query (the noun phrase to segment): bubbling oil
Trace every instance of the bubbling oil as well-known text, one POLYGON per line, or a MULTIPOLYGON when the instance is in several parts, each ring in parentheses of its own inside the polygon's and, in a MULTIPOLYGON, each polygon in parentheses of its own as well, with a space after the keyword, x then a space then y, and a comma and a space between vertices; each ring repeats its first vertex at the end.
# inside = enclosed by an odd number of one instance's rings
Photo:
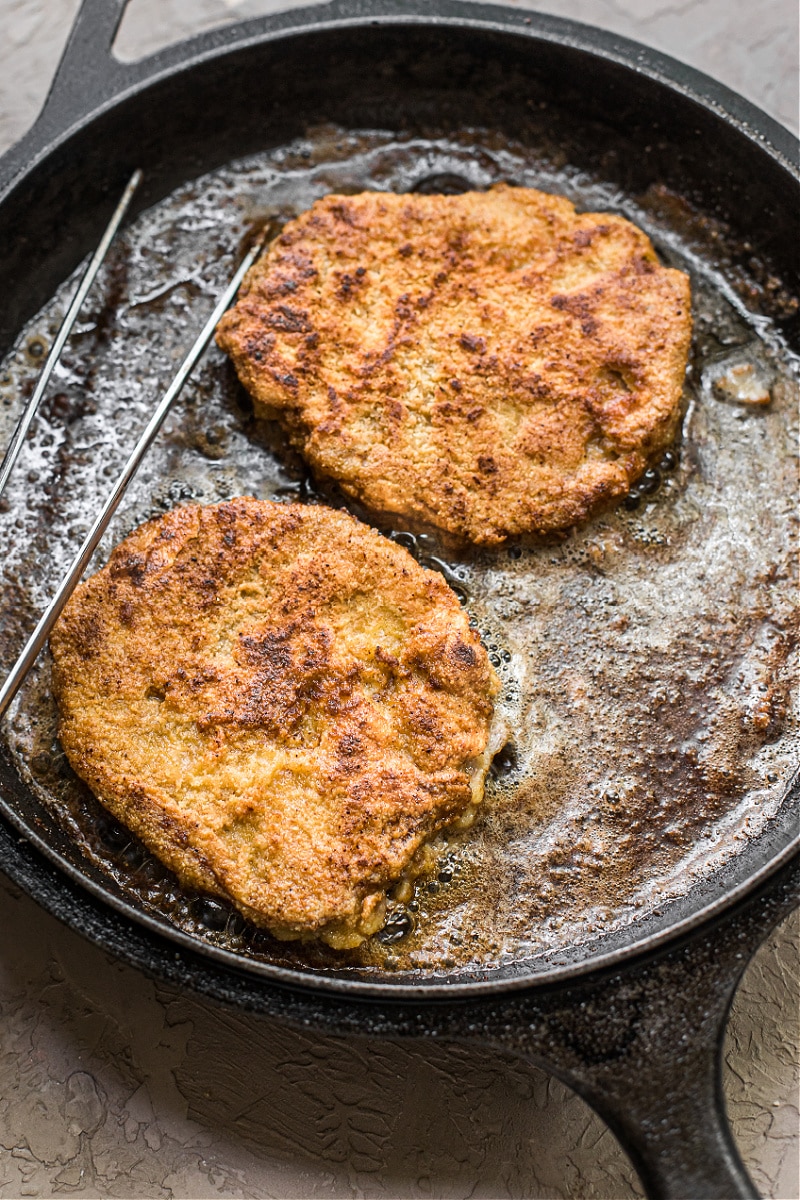
MULTIPOLYGON (((419 974, 489 967, 577 947, 632 923, 711 874, 775 814, 797 753, 798 723, 790 685, 796 657, 794 462, 797 365, 770 319, 748 313, 724 271, 715 267, 669 205, 631 198, 577 171, 553 168, 522 147, 473 130, 458 139, 424 139, 324 128, 300 141, 194 180, 136 219, 117 240, 59 365, 0 512, 4 551, 0 580, 5 598, 0 653, 7 668, 61 576, 159 396, 234 268, 243 239, 254 223, 287 221, 327 192, 464 190, 506 180, 565 194, 581 209, 619 212, 647 231, 663 259, 691 274, 695 329, 680 442, 636 484, 624 504, 558 539, 457 553, 435 534, 382 525, 332 487, 312 481, 276 426, 257 422, 229 364, 215 347, 204 358, 135 480, 95 560, 145 519, 185 502, 210 503, 237 495, 347 507, 403 544, 426 566, 441 571, 469 612, 504 684, 498 707, 509 736, 491 771, 479 820, 471 830, 441 839, 411 898, 390 900, 386 928, 358 949, 341 954, 321 946, 277 943, 216 900, 184 894, 170 874, 110 817, 71 772, 57 741, 48 656, 42 655, 12 711, 5 735, 19 772, 78 847, 138 907, 198 938, 249 958, 293 965, 419 974)), ((75 284, 71 279, 25 329, 0 369, 0 433, 7 440, 24 396, 29 395, 75 284)))

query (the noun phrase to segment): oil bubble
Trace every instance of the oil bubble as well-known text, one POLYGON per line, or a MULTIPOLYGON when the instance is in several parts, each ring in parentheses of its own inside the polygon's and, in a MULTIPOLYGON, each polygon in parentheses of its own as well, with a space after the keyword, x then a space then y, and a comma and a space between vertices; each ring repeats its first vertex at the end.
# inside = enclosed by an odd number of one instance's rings
POLYGON ((417 539, 414 534, 406 531, 391 531, 389 535, 390 539, 412 552, 417 548, 417 539))
POLYGON ((419 194, 430 195, 457 195, 473 190, 473 185, 465 178, 454 173, 440 173, 424 177, 415 183, 411 190, 419 194))
POLYGON ((656 492, 660 486, 661 480, 660 472, 655 468, 649 468, 644 473, 638 485, 642 493, 647 494, 652 494, 656 492))
POLYGON ((412 932, 414 927, 412 918, 406 913, 400 913, 391 917, 384 926, 375 936, 378 941, 385 945, 392 945, 406 937, 412 932))
POLYGON ((215 900, 206 897, 202 897, 194 901, 192 908, 194 916, 197 920, 211 930, 220 931, 226 928, 230 915, 230 911, 226 906, 215 900))
POLYGON ((107 822, 101 826, 99 832, 102 843, 108 848, 115 851, 120 851, 131 842, 131 834, 125 827, 116 822, 107 822))

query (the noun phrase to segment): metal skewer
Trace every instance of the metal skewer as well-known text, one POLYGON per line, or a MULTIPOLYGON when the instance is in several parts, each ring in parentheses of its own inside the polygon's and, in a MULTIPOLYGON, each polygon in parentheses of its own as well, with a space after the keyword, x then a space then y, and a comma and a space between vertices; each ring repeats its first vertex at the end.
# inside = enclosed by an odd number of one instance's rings
POLYGON ((156 436, 172 405, 211 338, 219 320, 232 301, 244 276, 262 251, 265 234, 254 245, 242 261, 157 407, 116 482, 110 494, 63 579, 55 595, 42 616, 0 691, 0 718, 4 714, 33 664, 90 560, 135 472, 156 436))
POLYGON ((79 284, 47 358, 35 388, 20 417, 0 467, 0 497, 4 491, 46 387, 84 301, 106 256, 107 252, 142 178, 142 171, 137 169, 131 177, 79 284))

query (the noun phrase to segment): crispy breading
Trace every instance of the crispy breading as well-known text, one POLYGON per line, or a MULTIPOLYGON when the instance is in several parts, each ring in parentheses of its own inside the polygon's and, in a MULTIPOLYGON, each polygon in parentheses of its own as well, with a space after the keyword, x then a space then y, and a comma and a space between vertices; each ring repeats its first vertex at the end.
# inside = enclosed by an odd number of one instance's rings
POLYGON ((412 875, 428 840, 453 821, 467 827, 483 791, 497 678, 464 610, 441 576, 418 565, 407 551, 342 512, 315 506, 283 505, 243 498, 209 507, 185 506, 140 527, 114 550, 107 565, 77 589, 50 637, 60 738, 72 766, 109 810, 139 836, 186 886, 229 898, 244 915, 282 938, 318 936, 337 948, 355 945, 382 925, 386 890, 403 875, 412 875))
POLYGON ((316 474, 338 481, 345 492, 375 511, 429 524, 476 543, 493 544, 523 532, 543 533, 572 525, 627 491, 652 456, 670 443, 677 428, 691 328, 688 276, 660 265, 648 237, 626 219, 607 213, 577 213, 568 199, 501 184, 486 192, 447 196, 379 193, 324 197, 286 227, 243 283, 237 303, 221 320, 216 340, 232 359, 261 416, 278 417, 316 474))

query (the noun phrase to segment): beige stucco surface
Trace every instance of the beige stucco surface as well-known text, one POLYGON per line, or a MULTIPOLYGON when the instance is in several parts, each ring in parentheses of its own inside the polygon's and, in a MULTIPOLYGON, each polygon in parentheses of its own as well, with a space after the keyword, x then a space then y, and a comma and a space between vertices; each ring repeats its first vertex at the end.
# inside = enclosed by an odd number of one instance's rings
MULTIPOLYGON (((541 1071, 460 1047, 334 1039, 287 1030, 269 1019, 245 1016, 160 986, 107 957, 59 924, 0 877, 0 1197, 314 1197, 602 1197, 608 1200, 642 1194, 636 1176, 610 1133, 576 1096, 541 1071)), ((773 934, 751 963, 737 998, 726 1045, 726 1090, 735 1136, 763 1195, 784 1200, 798 1198, 798 956, 800 921, 795 915, 773 934)), ((565 0, 536 7, 605 26, 661 48, 717 76, 792 127, 797 128, 797 8, 795 0, 565 0)), ((26 130, 41 102, 77 5, 76 0, 0 0, 0 151, 26 130)), ((133 0, 118 40, 118 53, 131 59, 173 39, 226 20, 294 6, 255 0, 133 0)))

